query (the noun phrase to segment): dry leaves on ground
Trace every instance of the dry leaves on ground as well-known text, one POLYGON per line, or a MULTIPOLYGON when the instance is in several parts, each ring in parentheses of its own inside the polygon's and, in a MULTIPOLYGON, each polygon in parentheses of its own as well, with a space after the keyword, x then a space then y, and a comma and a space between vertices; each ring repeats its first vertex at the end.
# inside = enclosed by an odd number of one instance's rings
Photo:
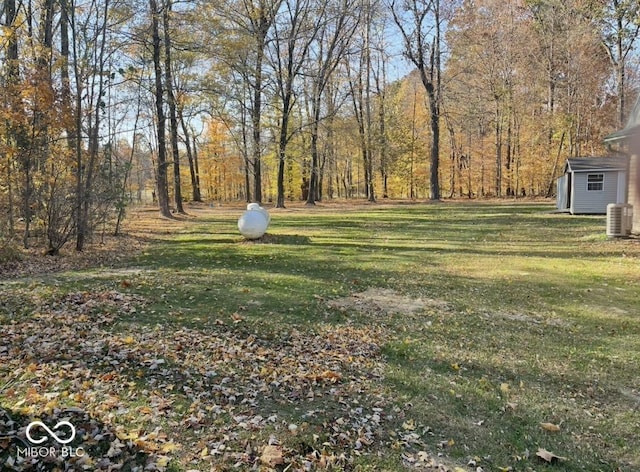
POLYGON ((10 319, 0 326, 0 373, 6 380, 0 387, 5 418, 0 423, 0 462, 5 470, 30 470, 34 461, 16 459, 15 449, 24 444, 26 425, 36 418, 52 426, 65 418, 74 423, 80 432, 73 445, 84 448, 84 457, 64 462, 64 470, 119 470, 125 465, 132 470, 165 470, 173 457, 186 467, 221 464, 247 468, 285 464, 292 470, 313 470, 351 462, 358 455, 371 453, 392 442, 407 451, 407 458, 424 448, 420 431, 402 429, 392 440, 384 433, 402 413, 387 397, 381 386, 383 366, 379 351, 387 335, 380 327, 366 327, 319 325, 313 333, 291 329, 275 339, 262 339, 242 324, 221 321, 208 330, 174 326, 142 326, 126 322, 145 302, 142 298, 113 290, 94 293, 78 292, 47 301, 32 295, 39 308, 30 316, 10 319))

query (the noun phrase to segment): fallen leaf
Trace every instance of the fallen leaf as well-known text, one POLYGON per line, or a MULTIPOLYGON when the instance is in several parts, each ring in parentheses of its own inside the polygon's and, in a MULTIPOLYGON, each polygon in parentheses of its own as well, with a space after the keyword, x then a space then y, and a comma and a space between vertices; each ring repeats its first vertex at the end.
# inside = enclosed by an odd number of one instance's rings
POLYGON ((551 432, 557 432, 561 430, 560 426, 552 423, 542 422, 544 423, 540 423, 540 426, 545 430, 551 432))
POLYGON ((326 381, 334 383, 341 380, 342 376, 340 373, 328 370, 324 370, 321 374, 313 375, 308 375, 307 378, 314 381, 326 381))
POLYGON ((161 448, 161 452, 165 453, 169 453, 174 451, 178 449, 178 445, 176 443, 170 442, 166 442, 168 443, 163 444, 161 448))
POLYGON ((266 465, 272 467, 283 464, 284 462, 282 447, 275 445, 266 445, 260 458, 261 462, 266 465))
POLYGON ((542 448, 539 448, 535 455, 549 463, 553 463, 555 461, 564 461, 567 459, 564 457, 558 456, 555 454, 542 448))

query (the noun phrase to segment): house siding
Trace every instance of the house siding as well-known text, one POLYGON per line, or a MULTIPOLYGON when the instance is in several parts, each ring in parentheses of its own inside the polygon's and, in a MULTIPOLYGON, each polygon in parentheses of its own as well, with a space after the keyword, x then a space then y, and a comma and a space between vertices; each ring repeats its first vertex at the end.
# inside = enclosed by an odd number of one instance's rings
POLYGON ((629 172, 628 201, 633 207, 633 220, 632 233, 636 235, 640 235, 640 154, 635 154, 631 156, 630 161, 629 172))
POLYGON ((571 201, 571 214, 606 214, 606 208, 608 203, 617 203, 618 197, 618 171, 594 171, 587 172, 573 172, 573 179, 571 201), (603 191, 587 191, 587 180, 589 174, 603 174, 604 178, 603 191))

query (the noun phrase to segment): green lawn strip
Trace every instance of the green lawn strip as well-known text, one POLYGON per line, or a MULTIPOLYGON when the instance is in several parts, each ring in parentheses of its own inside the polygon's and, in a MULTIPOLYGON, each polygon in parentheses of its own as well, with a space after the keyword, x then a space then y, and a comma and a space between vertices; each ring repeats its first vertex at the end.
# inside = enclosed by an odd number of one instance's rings
MULTIPOLYGON (((329 206, 312 210, 272 210, 272 224, 263 244, 244 242, 237 234, 233 212, 200 218, 173 235, 169 229, 128 270, 59 275, 38 287, 48 297, 75 290, 114 290, 143 297, 146 303, 118 319, 108 330, 121 339, 161 327, 164 333, 187 329, 213 338, 231 333, 238 339, 254 337, 271 351, 293 331, 312 340, 338 329, 375 327, 381 332, 379 357, 386 364, 384 381, 366 384, 356 406, 329 393, 333 386, 323 384, 314 398, 268 395, 238 410, 245 416, 276 414, 279 422, 256 431, 242 430, 229 447, 250 449, 254 460, 268 437, 276 434, 290 456, 326 455, 334 469, 397 470, 402 466, 424 467, 437 455, 461 466, 472 462, 489 470, 511 467, 515 470, 633 470, 640 467, 637 412, 640 323, 637 318, 640 287, 637 244, 604 239, 604 218, 555 215, 547 204, 456 203, 433 205, 383 205, 334 210, 329 206), (372 415, 379 396, 385 417, 374 429, 375 443, 350 450, 323 446, 324 432, 342 418, 372 415), (331 307, 331 301, 371 289, 390 290, 409 299, 427 300, 426 308, 414 313, 388 313, 331 307), (541 447, 567 459, 549 466, 534 455, 541 447), (560 432, 546 431, 540 423, 559 424, 560 432), (290 435, 284 420, 300 427, 290 435), (338 457, 343 451, 351 455, 347 463, 338 457)), ((170 464, 177 471, 232 459, 181 450, 170 464)), ((4 295, 1 322, 28 314, 14 299, 4 295)), ((204 422, 202 427, 234 431, 234 415, 221 414, 204 422)), ((142 391, 146 371, 130 375, 142 391)), ((180 392, 176 401, 188 410, 190 401, 180 392)), ((177 436, 185 425, 166 425, 177 436)), ((24 290, 26 285, 14 284, 10 289, 24 290)), ((211 443, 199 444, 200 452, 211 443)))

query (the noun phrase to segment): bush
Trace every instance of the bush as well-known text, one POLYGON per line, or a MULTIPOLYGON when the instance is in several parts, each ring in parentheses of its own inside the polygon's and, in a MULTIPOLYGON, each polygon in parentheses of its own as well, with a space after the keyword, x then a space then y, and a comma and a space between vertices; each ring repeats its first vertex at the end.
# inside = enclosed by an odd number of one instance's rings
POLYGON ((18 247, 11 241, 7 241, 0 239, 0 264, 15 262, 22 260, 22 253, 18 247))

